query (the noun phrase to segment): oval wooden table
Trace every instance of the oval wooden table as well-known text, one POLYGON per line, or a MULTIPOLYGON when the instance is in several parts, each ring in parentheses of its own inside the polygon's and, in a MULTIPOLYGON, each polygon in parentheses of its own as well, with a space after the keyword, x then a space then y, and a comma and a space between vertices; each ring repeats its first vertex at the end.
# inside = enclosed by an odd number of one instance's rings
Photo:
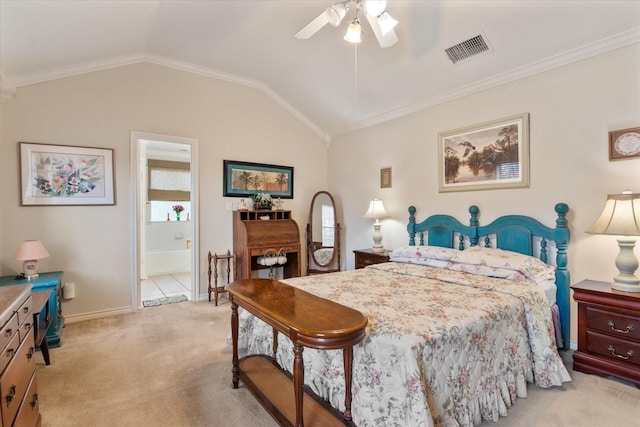
POLYGON ((229 299, 231 303, 231 324, 233 347, 233 389, 238 388, 240 380, 280 424, 303 427, 307 418, 307 427, 350 424, 351 418, 351 386, 352 380, 353 346, 364 338, 367 318, 358 311, 312 294, 278 281, 269 279, 247 279, 234 282, 228 285, 229 299), (343 349, 345 381, 345 412, 341 414, 303 388, 304 380, 303 352, 304 346, 322 350, 343 349), (243 308, 273 327, 273 356, 250 355, 238 360, 238 306, 243 308), (292 340, 294 356, 292 380, 275 362, 277 347, 277 332, 281 332, 292 340))

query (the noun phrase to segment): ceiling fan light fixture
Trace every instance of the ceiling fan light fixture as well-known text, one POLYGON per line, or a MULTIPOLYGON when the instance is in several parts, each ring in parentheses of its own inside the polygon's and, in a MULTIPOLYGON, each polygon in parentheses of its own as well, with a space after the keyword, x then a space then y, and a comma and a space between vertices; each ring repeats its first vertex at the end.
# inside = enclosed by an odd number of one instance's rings
POLYGON ((338 3, 333 5, 326 9, 325 13, 328 20, 329 24, 335 27, 339 26, 342 21, 346 15, 348 8, 348 2, 344 2, 342 3, 338 3))
POLYGON ((381 15, 385 11, 386 7, 386 0, 363 0, 363 6, 365 13, 369 16, 377 17, 381 15))
POLYGON ((345 36, 344 40, 354 44, 361 43, 361 35, 362 31, 360 23, 356 19, 350 23, 345 36))
POLYGON ((397 26, 398 21, 393 18, 389 13, 385 11, 381 15, 376 18, 377 19, 383 36, 387 35, 387 34, 397 26))

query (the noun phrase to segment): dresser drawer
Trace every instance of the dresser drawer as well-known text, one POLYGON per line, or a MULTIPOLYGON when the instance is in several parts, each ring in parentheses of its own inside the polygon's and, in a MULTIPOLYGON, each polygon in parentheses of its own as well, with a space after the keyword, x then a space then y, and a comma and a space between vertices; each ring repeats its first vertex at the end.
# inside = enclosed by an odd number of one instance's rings
POLYGON ((591 331, 587 331, 587 352, 604 356, 608 359, 630 364, 640 365, 640 343, 625 340, 591 331))
POLYGON ((14 313, 9 320, 3 327, 0 333, 0 351, 6 347, 12 339, 13 337, 18 335, 18 317, 16 313, 14 313))
POLYGON ((11 426, 16 415, 35 371, 35 359, 34 338, 32 334, 22 342, 16 355, 11 361, 0 378, 0 397, 3 426, 11 426))
POLYGON ((19 334, 14 334, 12 339, 9 343, 2 351, 0 355, 0 373, 2 373, 7 366, 11 361, 16 354, 20 346, 20 338, 19 334))
POLYGON ((586 306, 587 326, 588 330, 595 330, 609 335, 616 336, 626 339, 636 340, 640 341, 640 317, 617 313, 601 309, 596 307, 586 306))
POLYGON ((32 319, 32 314, 33 300, 31 296, 29 296, 17 311, 19 325, 22 325, 26 321, 32 319))
POLYGON ((355 255, 355 268, 357 269, 366 267, 370 265, 387 262, 389 261, 389 252, 373 253, 362 251, 354 251, 355 255))
POLYGON ((37 379, 34 373, 22 404, 19 409, 14 423, 14 427, 34 427, 37 425, 39 417, 39 407, 37 383, 37 379))

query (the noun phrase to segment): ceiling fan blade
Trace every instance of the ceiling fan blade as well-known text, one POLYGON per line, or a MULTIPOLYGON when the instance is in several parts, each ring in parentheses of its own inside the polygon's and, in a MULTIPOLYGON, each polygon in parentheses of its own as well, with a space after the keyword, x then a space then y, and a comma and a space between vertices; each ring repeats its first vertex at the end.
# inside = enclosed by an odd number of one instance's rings
POLYGON ((368 21, 378 41, 380 46, 383 48, 389 47, 393 45, 398 41, 398 37, 393 29, 389 30, 385 35, 383 32, 379 22, 378 17, 366 15, 368 21))
POLYGON ((328 23, 330 22, 325 11, 313 20, 298 32, 295 35, 296 38, 301 39, 307 39, 314 35, 318 31, 328 23))

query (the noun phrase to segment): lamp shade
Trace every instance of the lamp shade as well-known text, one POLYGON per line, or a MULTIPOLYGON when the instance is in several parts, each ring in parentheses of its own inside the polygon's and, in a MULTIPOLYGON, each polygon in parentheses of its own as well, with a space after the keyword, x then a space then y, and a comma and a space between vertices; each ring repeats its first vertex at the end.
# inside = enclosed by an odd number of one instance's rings
POLYGON ((367 211, 363 217, 368 218, 379 219, 384 218, 388 215, 385 209, 382 201, 378 199, 373 199, 375 200, 370 201, 369 207, 367 211))
POLYGON ((36 240, 27 240, 22 242, 13 258, 13 259, 18 261, 35 260, 43 258, 49 257, 49 254, 40 241, 36 240))
POLYGON ((618 235, 625 236, 640 236, 640 193, 625 192, 621 194, 612 194, 608 195, 606 203, 600 216, 585 232, 592 234, 618 235))

